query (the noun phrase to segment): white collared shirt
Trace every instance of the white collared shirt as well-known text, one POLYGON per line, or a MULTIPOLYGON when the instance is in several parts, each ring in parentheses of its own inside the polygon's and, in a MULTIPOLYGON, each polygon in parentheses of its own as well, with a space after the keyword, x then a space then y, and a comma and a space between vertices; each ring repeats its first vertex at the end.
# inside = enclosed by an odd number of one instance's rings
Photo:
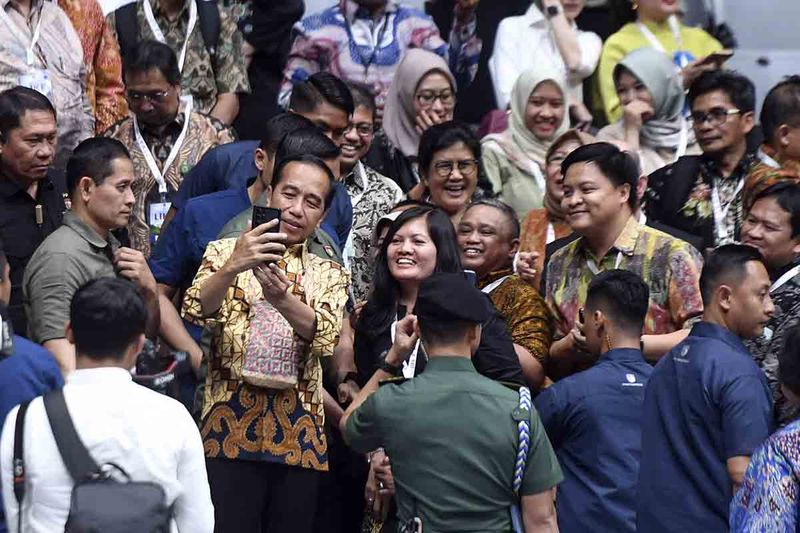
MULTIPOLYGON (((189 413, 179 402, 134 383, 129 373, 121 368, 100 368, 74 371, 67 379, 63 394, 78 434, 97 464, 112 462, 118 464, 136 481, 153 481, 163 488, 167 497, 167 504, 174 505, 172 531, 196 533, 212 532, 214 528, 214 511, 206 472, 204 452, 199 432, 189 413)), ((24 456, 26 468, 26 491, 23 503, 23 530, 27 533, 63 531, 67 519, 73 482, 63 463, 54 439, 41 397, 31 402, 26 417, 24 435, 24 456)), ((18 506, 13 492, 12 469, 14 430, 18 408, 14 408, 7 417, 0 440, 0 477, 7 524, 10 533, 16 533, 18 506)))
POLYGON ((507 109, 512 89, 517 79, 522 72, 536 66, 538 62, 550 60, 554 66, 565 74, 569 87, 569 103, 579 103, 583 101, 582 83, 584 79, 591 76, 598 64, 602 48, 602 41, 596 34, 579 30, 573 25, 577 32, 577 38, 581 53, 581 65, 573 71, 568 71, 556 44, 549 22, 534 3, 523 16, 505 18, 499 25, 496 37, 494 50, 488 64, 495 92, 496 102, 499 109, 507 109))

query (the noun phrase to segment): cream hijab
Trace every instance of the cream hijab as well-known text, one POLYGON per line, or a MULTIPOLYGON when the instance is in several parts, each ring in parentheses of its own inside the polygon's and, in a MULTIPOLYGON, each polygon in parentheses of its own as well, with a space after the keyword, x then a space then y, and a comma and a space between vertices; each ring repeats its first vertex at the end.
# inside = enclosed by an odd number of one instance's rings
POLYGON ((440 56, 425 50, 415 48, 407 51, 395 72, 393 80, 388 92, 384 110, 383 129, 389 140, 407 157, 416 158, 418 151, 420 136, 415 127, 416 114, 414 108, 414 99, 417 88, 424 77, 432 71, 440 72, 450 80, 453 91, 456 91, 456 82, 445 60, 440 56))
POLYGON ((546 153, 553 142, 566 132, 569 128, 568 95, 567 85, 564 74, 548 63, 542 62, 537 66, 522 73, 517 80, 512 90, 510 103, 511 111, 509 125, 503 133, 486 136, 483 141, 487 148, 500 151, 516 166, 528 174, 533 174, 532 165, 536 166, 541 170, 544 166, 546 153), (546 140, 539 140, 525 125, 525 113, 530 96, 537 87, 546 80, 552 82, 558 87, 564 98, 564 117, 551 138, 546 140))

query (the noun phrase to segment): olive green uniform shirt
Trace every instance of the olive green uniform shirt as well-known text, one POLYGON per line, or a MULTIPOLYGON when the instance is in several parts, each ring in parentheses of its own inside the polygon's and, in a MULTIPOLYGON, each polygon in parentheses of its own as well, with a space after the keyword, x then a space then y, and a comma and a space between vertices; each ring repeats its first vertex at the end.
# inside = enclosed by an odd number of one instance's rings
POLYGON ((106 277, 117 277, 112 261, 113 253, 121 246, 114 236, 109 233, 108 242, 102 238, 73 212, 66 212, 63 219, 63 225, 45 239, 33 255, 26 269, 23 280, 24 304, 29 321, 29 333, 31 340, 40 344, 50 340, 64 338, 66 325, 69 319, 71 300, 76 290, 90 280, 106 277))
MULTIPOLYGON (((356 410, 347 421, 345 438, 354 450, 364 452, 383 446, 390 459, 395 480, 399 520, 405 521, 415 516, 422 518, 424 532, 511 532, 510 507, 515 501, 512 483, 518 444, 518 426, 513 414, 520 404, 518 393, 478 374, 470 360, 459 357, 432 357, 424 373, 400 384, 385 384, 356 410)), ((562 473, 537 413, 532 409, 530 413, 530 447, 520 495, 532 495, 554 487, 562 480, 562 473)))

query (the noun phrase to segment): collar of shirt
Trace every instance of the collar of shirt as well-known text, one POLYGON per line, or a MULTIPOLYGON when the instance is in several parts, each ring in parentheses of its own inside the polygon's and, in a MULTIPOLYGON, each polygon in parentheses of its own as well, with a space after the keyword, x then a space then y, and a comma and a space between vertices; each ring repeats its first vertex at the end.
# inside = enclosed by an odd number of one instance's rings
POLYGON ((121 245, 111 232, 108 233, 108 242, 101 237, 87 224, 73 212, 68 212, 64 214, 63 224, 72 229, 77 233, 91 245, 96 248, 103 249, 110 246, 112 250, 116 250, 121 245))
POLYGON ((729 177, 724 178, 719 170, 717 162, 713 159, 704 154, 701 158, 701 170, 710 184, 715 179, 723 179, 736 181, 747 176, 751 168, 757 161, 757 157, 755 153, 751 152, 746 152, 737 165, 729 177))
MULTIPOLYGON (((363 8, 353 0, 343 0, 340 4, 340 9, 343 13, 347 21, 352 24, 357 19, 374 20, 369 11, 365 8, 363 8)), ((384 15, 388 13, 393 13, 398 10, 398 6, 394 0, 387 0, 384 10, 384 15)))
POLYGON ((70 385, 91 385, 98 384, 102 385, 121 384, 133 381, 129 371, 120 367, 100 367, 102 368, 80 369, 76 370, 67 377, 66 383, 70 385))
POLYGON ((7 177, 0 170, 0 197, 7 199, 17 196, 23 196, 33 202, 39 201, 44 192, 54 189, 54 185, 49 178, 45 178, 38 183, 36 198, 31 198, 27 191, 21 187, 17 181, 7 177))
POLYGON ((475 373, 477 372, 471 359, 464 357, 453 357, 432 357, 428 359, 425 370, 425 374, 445 372, 470 372, 475 373))
POLYGON ((508 267, 495 271, 489 273, 485 278, 478 280, 477 288, 481 289, 486 286, 503 277, 511 275, 514 273, 512 267, 508 267))
POLYGON ((346 187, 354 189, 360 192, 364 192, 368 185, 368 180, 364 166, 361 161, 357 161, 352 171, 346 176, 342 178, 342 182, 346 187))
MULTIPOLYGON (((44 0, 31 0, 31 7, 29 15, 26 20, 30 23, 33 19, 34 15, 41 11, 44 4, 44 0)), ((10 8, 14 9, 19 13, 15 6, 12 4, 11 0, 0 0, 0 8, 1 8, 7 11, 9 7, 10 8)))
POLYGON ((150 143, 150 141, 159 141, 163 142, 168 139, 172 139, 173 140, 178 137, 183 127, 184 121, 186 118, 184 111, 179 111, 171 122, 168 123, 160 135, 152 131, 150 131, 146 125, 142 123, 139 124, 142 135, 146 142, 150 143))
POLYGON ((608 361, 621 363, 624 362, 644 362, 645 360, 642 353, 639 349, 627 348, 619 348, 617 349, 612 349, 606 352, 599 358, 598 362, 608 361))
MULTIPOLYGON (((161 6, 161 0, 143 0, 146 1, 151 1, 151 5, 153 9, 153 13, 156 18, 169 24, 172 23, 174 24, 175 21, 171 21, 167 18, 166 14, 161 6)), ((184 17, 188 18, 188 2, 194 0, 186 0, 182 6, 176 18, 176 21, 182 20, 184 17)))
POLYGON ((729 330, 721 326, 703 321, 694 325, 690 333, 691 337, 700 337, 714 339, 724 342, 737 351, 750 355, 742 340, 729 330))
MULTIPOLYGON (((640 232, 641 225, 634 216, 631 216, 609 252, 616 251, 621 252, 624 256, 629 256, 633 255, 640 232)), ((585 239, 581 239, 581 247, 587 259, 593 257, 592 253, 585 244, 585 239)), ((598 267, 601 264, 604 258, 595 258, 598 267)))

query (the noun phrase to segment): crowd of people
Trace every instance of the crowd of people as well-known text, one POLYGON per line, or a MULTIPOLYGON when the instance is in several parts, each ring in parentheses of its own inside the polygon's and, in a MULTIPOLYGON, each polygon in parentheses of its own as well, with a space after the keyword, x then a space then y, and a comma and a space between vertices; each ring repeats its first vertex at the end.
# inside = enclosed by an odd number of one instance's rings
POLYGON ((751 79, 725 67, 731 36, 725 26, 691 27, 678 0, 542 0, 511 2, 436 0, 427 14, 395 0, 339 0, 320 13, 303 14, 303 1, 134 0, 105 15, 96 0, 5 0, 0 9, 0 313, 0 532, 126 531, 347 533, 477 531, 554 532, 792 531, 800 527, 800 78, 792 75, 758 97, 751 79))

